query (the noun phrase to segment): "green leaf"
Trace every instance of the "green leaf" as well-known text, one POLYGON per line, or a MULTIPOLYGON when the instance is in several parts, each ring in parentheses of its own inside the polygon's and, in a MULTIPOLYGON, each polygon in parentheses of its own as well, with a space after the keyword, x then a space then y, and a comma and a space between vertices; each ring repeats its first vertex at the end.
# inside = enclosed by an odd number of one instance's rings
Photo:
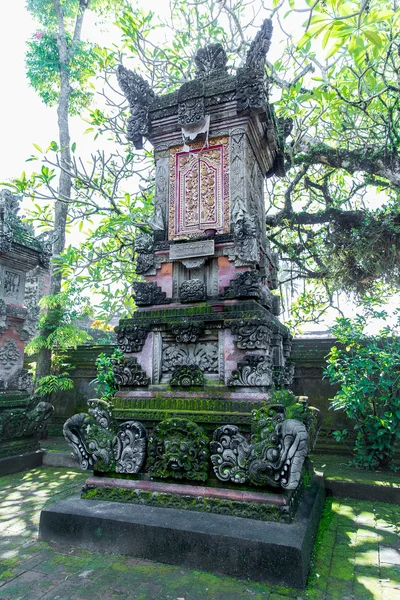
POLYGON ((42 148, 38 145, 34 143, 33 142, 33 146, 41 153, 43 153, 43 152, 42 148))
POLYGON ((379 34, 376 32, 369 30, 365 29, 363 33, 367 38, 370 41, 379 48, 383 46, 383 41, 379 34))

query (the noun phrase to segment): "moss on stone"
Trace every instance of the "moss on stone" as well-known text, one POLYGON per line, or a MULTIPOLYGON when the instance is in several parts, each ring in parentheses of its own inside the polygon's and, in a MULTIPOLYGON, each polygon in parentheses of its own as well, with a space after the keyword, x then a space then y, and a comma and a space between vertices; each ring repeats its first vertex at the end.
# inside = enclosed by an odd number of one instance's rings
POLYGON ((82 493, 82 498, 87 499, 112 501, 145 505, 164 508, 172 508, 211 513, 248 518, 264 521, 285 521, 286 517, 282 516, 277 506, 270 504, 263 504, 230 500, 218 498, 206 498, 160 492, 152 492, 141 490, 129 490, 118 488, 102 487, 100 488, 90 489, 82 493))

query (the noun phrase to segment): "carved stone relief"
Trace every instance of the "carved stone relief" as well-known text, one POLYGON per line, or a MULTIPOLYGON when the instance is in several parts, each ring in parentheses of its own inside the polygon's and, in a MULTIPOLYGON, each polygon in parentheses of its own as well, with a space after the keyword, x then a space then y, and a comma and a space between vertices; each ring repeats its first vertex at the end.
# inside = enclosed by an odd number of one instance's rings
POLYGON ((272 310, 273 304, 273 296, 269 289, 264 284, 261 276, 259 272, 255 270, 252 270, 237 274, 230 282, 230 285, 225 287, 223 297, 228 298, 255 298, 265 307, 269 310, 272 310))
POLYGON ((205 118, 204 101, 204 86, 202 81, 198 81, 192 80, 182 85, 178 91, 178 124, 184 127, 191 126, 203 123, 205 118))
POLYGON ((247 355, 242 361, 238 363, 237 368, 232 372, 232 376, 228 381, 228 386, 271 386, 273 382, 273 378, 271 358, 266 355, 247 355))
POLYGON ((183 282, 182 283, 179 289, 179 297, 180 301, 184 303, 193 302, 204 301, 206 297, 204 283, 199 279, 191 279, 183 282))
POLYGON ((153 250, 154 244, 154 235, 146 232, 141 231, 136 234, 135 241, 135 251, 137 252, 136 263, 136 272, 143 275, 150 271, 154 270, 155 264, 155 258, 153 250))
POLYGON ((11 374, 15 371, 18 366, 22 361, 22 357, 20 352, 16 344, 13 340, 6 340, 4 344, 0 348, 0 372, 3 379, 8 379, 11 374))
MULTIPOLYGON (((169 184, 169 156, 157 159, 156 164, 155 187, 156 185, 155 206, 155 211, 161 216, 163 233, 166 229, 168 200, 169 184)), ((157 239, 160 237, 160 231, 155 231, 154 234, 157 239)))
POLYGON ((136 325, 128 325, 126 326, 116 327, 115 332, 117 335, 117 343, 122 352, 129 353, 141 352, 146 340, 149 328, 136 325))
POLYGON ((36 435, 42 430, 46 422, 50 417, 53 411, 53 406, 46 402, 36 402, 30 405, 24 410, 18 409, 8 410, 0 412, 0 441, 36 435))
POLYGON ((133 286, 135 301, 138 306, 142 306, 164 304, 171 302, 171 299, 166 297, 166 293, 162 291, 161 287, 157 286, 156 282, 135 282, 133 286))
POLYGON ((245 177, 245 161, 244 163, 246 136, 244 128, 239 128, 231 131, 229 136, 230 158, 230 178, 231 200, 231 205, 230 209, 231 213, 231 222, 234 223, 237 218, 238 207, 243 207, 246 200, 245 177))
POLYGON ((308 434, 305 425, 299 421, 291 419, 277 421, 272 432, 267 431, 262 441, 251 443, 240 433, 237 426, 227 425, 218 428, 214 433, 214 440, 210 443, 211 453, 211 459, 216 477, 222 481, 230 481, 240 484, 248 482, 258 485, 267 485, 289 489, 296 489, 300 481, 302 468, 308 449, 308 434))
POLYGON ((147 433, 145 427, 139 422, 130 421, 121 424, 118 431, 115 436, 113 443, 113 447, 116 464, 116 473, 126 473, 135 474, 139 472, 143 465, 146 455, 147 433))
POLYGON ((169 327, 170 331, 175 337, 175 341, 179 344, 196 343, 203 333, 204 331, 204 324, 188 320, 184 320, 180 323, 174 324, 169 327))
POLYGON ((255 318, 254 319, 226 322, 226 324, 231 330, 236 342, 236 346, 240 349, 268 349, 270 346, 272 331, 269 326, 269 322, 265 319, 255 318))
POLYGON ((153 476, 164 478, 169 477, 192 480, 205 481, 208 476, 208 460, 209 456, 208 439, 201 427, 186 419, 177 418, 160 422, 149 437, 148 458, 147 462, 149 473, 153 476))
POLYGON ((162 359, 162 372, 169 372, 173 371, 175 367, 183 365, 194 365, 204 372, 218 372, 218 342, 206 342, 204 343, 177 345, 168 345, 163 348, 162 359))
POLYGON ((94 467, 99 471, 112 471, 135 474, 141 470, 145 462, 146 452, 147 432, 141 423, 133 421, 128 421, 118 426, 112 416, 111 405, 101 399, 88 400, 89 414, 84 413, 76 414, 65 422, 63 430, 64 437, 72 448, 79 461, 80 468, 85 470, 94 467))
POLYGON ((138 363, 136 358, 125 358, 121 359, 111 359, 112 366, 115 382, 120 386, 147 386, 150 382, 149 378, 138 363))

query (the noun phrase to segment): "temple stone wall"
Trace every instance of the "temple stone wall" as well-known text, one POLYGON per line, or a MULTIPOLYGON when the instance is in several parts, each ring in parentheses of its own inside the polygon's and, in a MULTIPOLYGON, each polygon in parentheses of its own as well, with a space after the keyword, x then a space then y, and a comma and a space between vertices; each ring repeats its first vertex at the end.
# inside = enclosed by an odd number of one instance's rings
MULTIPOLYGON (((292 388, 296 395, 305 395, 309 397, 310 404, 320 409, 324 417, 324 422, 317 441, 317 451, 338 452, 347 452, 343 446, 334 441, 331 435, 332 431, 346 427, 351 428, 351 425, 342 412, 329 410, 329 402, 336 392, 337 387, 329 383, 327 379, 323 379, 323 371, 326 365, 326 357, 335 339, 331 337, 318 337, 300 336, 293 340, 291 359, 296 364, 296 368, 292 388)), ((100 352, 112 353, 116 345, 85 345, 71 351, 67 360, 76 368, 72 371, 71 376, 74 381, 74 389, 63 393, 62 398, 55 399, 55 411, 51 424, 47 427, 52 435, 61 435, 62 426, 65 419, 80 411, 87 412, 86 400, 95 397, 94 385, 89 383, 96 378, 95 361, 100 352)))

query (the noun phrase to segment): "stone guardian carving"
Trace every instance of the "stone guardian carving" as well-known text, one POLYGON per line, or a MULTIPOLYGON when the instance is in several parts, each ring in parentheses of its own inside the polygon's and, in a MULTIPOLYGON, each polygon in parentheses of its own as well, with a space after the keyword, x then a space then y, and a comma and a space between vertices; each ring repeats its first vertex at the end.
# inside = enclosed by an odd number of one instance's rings
POLYGON ((177 479, 185 479, 199 481, 205 481, 208 476, 208 460, 209 456, 208 439, 201 427, 186 419, 176 418, 163 421, 155 428, 149 438, 148 454, 149 454, 147 463, 149 472, 152 476, 163 478, 171 477, 177 479))
POLYGON ((210 444, 212 462, 214 471, 218 479, 241 484, 248 482, 257 485, 267 485, 292 490, 297 488, 300 482, 303 464, 308 450, 308 434, 305 425, 299 421, 292 419, 288 419, 281 421, 275 421, 275 426, 272 432, 267 431, 259 442, 251 443, 239 432, 238 427, 231 425, 225 425, 214 431, 213 440, 210 444))
POLYGON ((65 422, 63 430, 64 436, 78 459, 81 469, 85 470, 93 468, 99 471, 137 474, 143 467, 146 455, 147 432, 141 423, 133 421, 128 421, 118 426, 113 419, 110 404, 102 400, 88 400, 89 414, 84 413, 76 414, 65 422))

